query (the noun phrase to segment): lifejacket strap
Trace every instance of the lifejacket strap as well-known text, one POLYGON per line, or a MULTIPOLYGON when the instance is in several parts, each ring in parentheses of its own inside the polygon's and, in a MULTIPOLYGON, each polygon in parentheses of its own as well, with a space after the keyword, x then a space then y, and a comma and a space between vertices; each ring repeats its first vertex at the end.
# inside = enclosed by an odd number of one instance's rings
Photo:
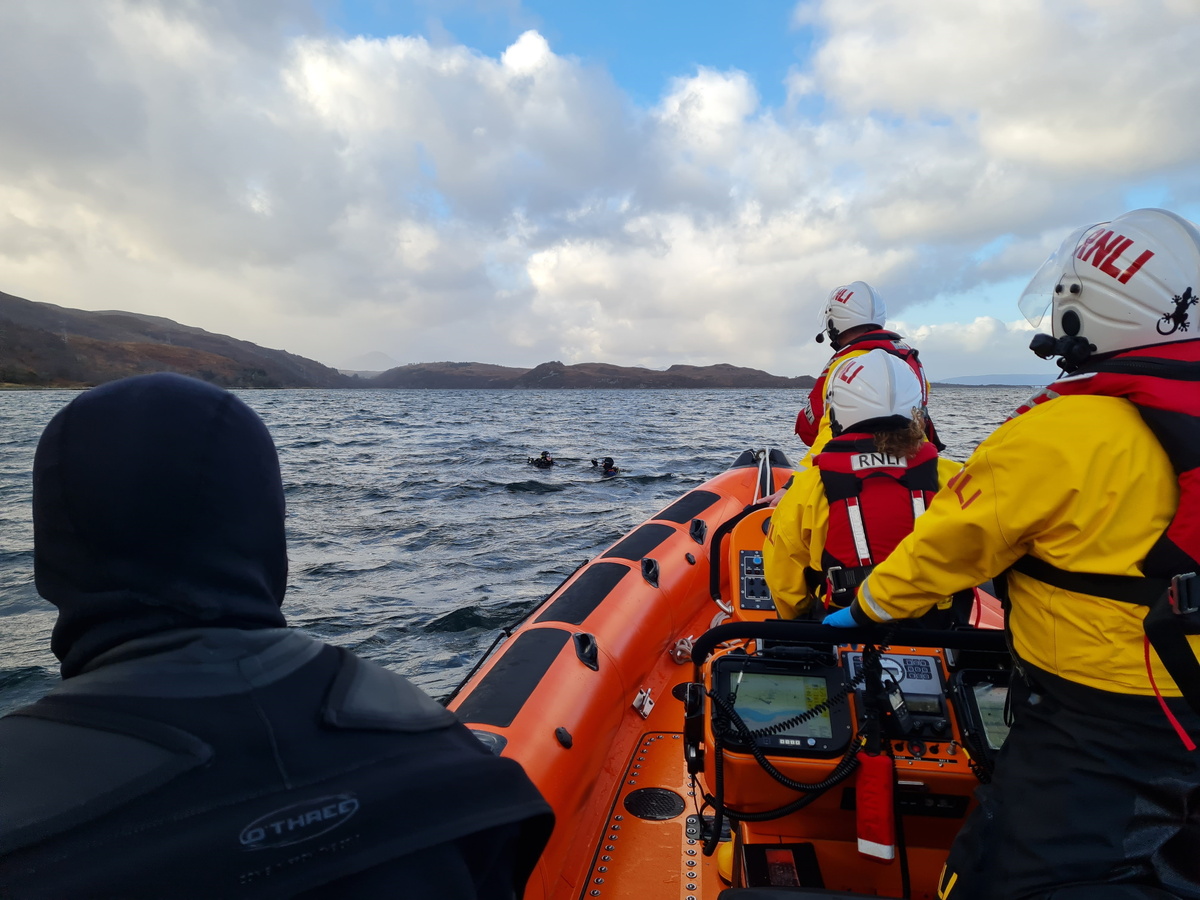
POLYGON ((1200 716, 1200 665, 1177 615, 1173 612, 1165 594, 1152 606, 1144 620, 1145 633, 1151 645, 1180 690, 1183 697, 1196 714, 1200 716))
POLYGON ((1074 592, 1149 607, 1143 623, 1145 634, 1189 706, 1200 716, 1200 663, 1192 650, 1182 623, 1172 610, 1168 598, 1169 579, 1067 571, 1027 554, 1013 564, 1012 569, 1049 585, 1074 592))
POLYGON ((1061 589, 1117 601, 1152 607, 1169 587, 1169 579, 1071 571, 1062 569, 1036 557, 1026 554, 1013 564, 1012 569, 1037 580, 1061 589))
MULTIPOLYGON (((827 584, 831 596, 849 593, 851 600, 859 585, 864 582, 876 566, 871 565, 851 568, 845 568, 838 566, 832 567, 826 572, 827 584)), ((845 607, 849 603, 839 604, 845 607)))

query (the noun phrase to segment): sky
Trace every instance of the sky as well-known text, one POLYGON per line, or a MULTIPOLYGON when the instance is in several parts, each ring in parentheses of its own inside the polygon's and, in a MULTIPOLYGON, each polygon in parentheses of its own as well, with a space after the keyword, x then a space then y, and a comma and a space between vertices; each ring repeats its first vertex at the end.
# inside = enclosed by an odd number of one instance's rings
POLYGON ((1024 285, 1068 231, 1141 206, 1161 206, 1200 221, 1200 0, 806 0, 799 2, 496 0, 5 0, 0 15, 0 291, 64 307, 149 313, 350 369, 377 353, 398 364, 450 360, 529 366, 551 360, 648 366, 731 363, 785 375, 817 374, 830 350, 813 340, 828 292, 851 281, 866 280, 885 298, 891 326, 919 348, 929 377, 1057 371, 1026 349, 1033 332, 1015 306, 1024 285))

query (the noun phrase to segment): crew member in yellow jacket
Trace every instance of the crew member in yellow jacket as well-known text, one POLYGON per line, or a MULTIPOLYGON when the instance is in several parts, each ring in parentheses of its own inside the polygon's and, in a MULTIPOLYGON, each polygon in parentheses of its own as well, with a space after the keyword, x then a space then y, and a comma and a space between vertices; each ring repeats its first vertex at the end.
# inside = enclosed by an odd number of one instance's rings
POLYGON ((1197 340, 1194 291, 1200 286, 1200 232, 1187 221, 1163 210, 1139 210, 1072 233, 1028 286, 1020 304, 1035 325, 1050 306, 1054 336, 1038 335, 1030 346, 1043 357, 1058 356, 1066 374, 985 439, 895 552, 869 575, 851 607, 825 620, 829 624, 884 622, 920 615, 942 596, 1006 572, 1010 630, 1016 670, 1010 698, 1013 725, 979 809, 963 829, 944 870, 939 897, 949 900, 1200 898, 1200 715, 1200 610, 1183 590, 1176 613, 1165 592, 1171 576, 1197 570, 1200 542, 1195 496, 1200 425, 1200 344, 1197 340))
POLYGON ((764 546, 764 573, 781 618, 790 619, 814 614, 814 600, 819 598, 825 606, 845 607, 871 566, 885 558, 909 531, 930 500, 961 465, 938 455, 936 448, 924 438, 923 388, 916 375, 904 361, 878 348, 854 357, 838 368, 828 391, 832 436, 816 457, 814 467, 797 472, 775 510, 764 546))

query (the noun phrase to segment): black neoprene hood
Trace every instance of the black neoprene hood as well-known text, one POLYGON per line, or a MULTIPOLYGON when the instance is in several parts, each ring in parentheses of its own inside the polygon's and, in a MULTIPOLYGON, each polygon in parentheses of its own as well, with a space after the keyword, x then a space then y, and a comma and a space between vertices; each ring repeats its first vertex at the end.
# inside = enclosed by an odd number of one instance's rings
POLYGON ((78 673, 95 656, 132 639, 179 628, 225 626, 243 628, 282 627, 286 624, 280 609, 286 586, 285 506, 277 453, 265 425, 252 410, 232 394, 201 381, 170 374, 154 374, 112 382, 79 395, 53 417, 39 441, 33 469, 33 509, 37 592, 60 609, 51 644, 66 677, 78 673))

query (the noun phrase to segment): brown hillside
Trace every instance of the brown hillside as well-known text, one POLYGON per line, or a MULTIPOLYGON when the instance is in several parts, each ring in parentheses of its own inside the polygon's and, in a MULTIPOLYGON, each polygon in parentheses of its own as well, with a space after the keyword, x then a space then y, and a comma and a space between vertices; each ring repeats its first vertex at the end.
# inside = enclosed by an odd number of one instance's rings
POLYGON ((341 387, 466 389, 811 388, 812 377, 787 378, 748 368, 725 364, 708 366, 675 365, 664 371, 597 363, 567 365, 555 360, 530 369, 471 362, 438 362, 401 366, 367 379, 347 376, 312 360, 157 317, 119 311, 90 312, 30 301, 0 292, 0 383, 35 386, 84 387, 135 374, 169 371, 192 376, 226 387, 341 387))
POLYGON ((46 386, 89 386, 129 375, 168 370, 203 379, 225 387, 344 387, 362 383, 312 360, 188 326, 164 318, 117 311, 90 312, 30 301, 0 293, 0 383, 46 386))
POLYGON ((369 380, 372 387, 400 388, 480 388, 512 387, 512 382, 530 370, 526 369, 471 362, 439 362, 433 363, 411 364, 386 371, 369 380))

